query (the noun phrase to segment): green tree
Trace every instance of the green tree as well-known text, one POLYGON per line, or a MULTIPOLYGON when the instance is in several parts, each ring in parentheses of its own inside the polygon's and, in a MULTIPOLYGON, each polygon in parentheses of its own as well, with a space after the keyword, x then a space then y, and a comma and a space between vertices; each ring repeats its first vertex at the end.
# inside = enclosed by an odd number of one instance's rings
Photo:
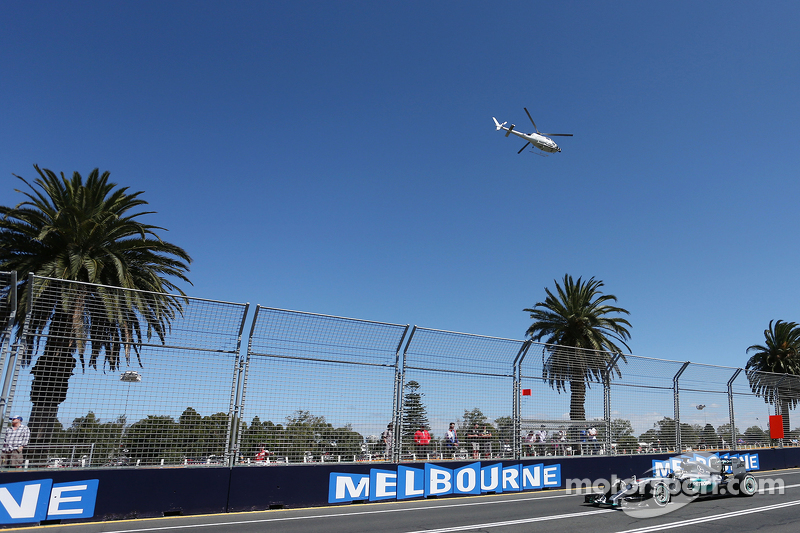
MULTIPOLYGON (((542 341, 553 346, 547 348, 548 357, 543 366, 543 378, 558 392, 566 391, 567 383, 571 391, 570 420, 586 420, 585 407, 586 389, 592 381, 601 382, 608 366, 620 377, 621 372, 617 363, 611 364, 614 353, 622 353, 615 341, 620 343, 630 352, 625 340, 631 338, 628 329, 631 325, 625 318, 608 316, 614 314, 630 314, 626 309, 607 304, 616 301, 616 296, 603 294, 600 290, 604 283, 591 277, 586 283, 580 277, 575 282, 570 275, 565 275, 562 286, 555 280, 557 296, 545 287, 547 297, 544 302, 537 302, 533 308, 524 309, 534 321, 525 334, 535 341, 542 341), (565 350, 558 347, 580 348, 578 350, 565 350)), ((623 355, 620 360, 627 362, 623 355)))
MULTIPOLYGON (((634 436, 634 429, 630 420, 624 419, 612 419, 610 423, 610 434, 612 444, 616 444, 616 448, 619 453, 628 453, 638 448, 638 441, 634 436)), ((601 440, 601 436, 598 434, 598 440, 601 440)))
MULTIPOLYGON (((800 376, 800 328, 797 323, 779 320, 770 322, 768 329, 764 330, 765 345, 753 345, 747 348, 746 353, 754 352, 745 365, 745 370, 752 392, 762 398, 770 405, 780 405, 780 413, 783 417, 784 432, 788 434, 790 427, 789 410, 795 407, 800 399, 793 387, 780 385, 786 381, 773 374, 788 374, 794 376, 800 376)), ((796 387, 796 377, 793 381, 796 387)))
POLYGON ((731 427, 731 423, 727 423, 719 426, 716 431, 721 447, 728 447, 730 446, 743 436, 740 432, 738 428, 735 428, 735 431, 732 437, 731 427))
POLYGON ((202 417, 193 407, 187 407, 180 416, 178 422, 178 429, 176 437, 176 443, 181 452, 182 456, 187 459, 194 459, 199 458, 203 455, 202 448, 202 417))
POLYGON ((279 424, 277 426, 270 421, 262 422, 258 416, 255 416, 248 427, 242 432, 242 438, 241 453, 246 458, 254 459, 256 454, 263 447, 272 454, 278 454, 279 443, 284 442, 283 433, 283 426, 279 424))
POLYGON ((403 401, 402 430, 402 441, 404 446, 410 446, 413 441, 413 437, 416 431, 422 426, 429 428, 429 423, 426 408, 423 402, 424 393, 419 392, 420 385, 417 381, 411 380, 404 385, 405 391, 403 401))
POLYGON ((277 446, 277 452, 280 457, 286 456, 292 461, 301 461, 306 454, 312 456, 321 455, 323 452, 326 434, 332 429, 332 425, 327 423, 324 416, 316 416, 306 410, 297 410, 290 416, 286 418, 287 422, 284 433, 284 440, 277 446))
POLYGON ((755 425, 746 429, 744 433, 744 439, 746 443, 751 444, 767 444, 770 442, 770 438, 767 432, 766 432, 760 427, 755 425))
POLYGON ((162 458, 169 463, 176 464, 181 460, 175 438, 179 433, 179 425, 169 416, 148 415, 147 417, 138 421, 125 430, 123 438, 124 444, 128 457, 133 461, 152 465, 159 464, 162 458))
MULTIPOLYGON (((32 183, 16 175, 30 190, 20 191, 27 199, 13 207, 0 206, 0 269, 93 284, 77 286, 75 290, 68 291, 46 279, 35 295, 40 305, 33 310, 27 310, 28 294, 32 289, 24 279, 20 284, 20 308, 16 316, 17 328, 28 314, 28 333, 35 336, 47 335, 44 348, 31 368, 33 378, 30 395, 32 409, 29 420, 33 444, 44 444, 50 439, 60 404, 66 399, 70 378, 79 361, 83 367, 85 349, 89 347, 89 366, 96 368, 99 359, 115 372, 124 356, 129 361, 131 348, 137 353, 144 337, 156 336, 163 343, 175 316, 182 311, 182 300, 167 293, 176 290, 183 294, 169 279, 174 278, 188 282, 186 275, 191 258, 183 249, 160 238, 156 231, 164 229, 140 222, 138 218, 151 212, 135 211, 146 202, 140 198, 141 192, 129 193, 127 189, 109 181, 109 173, 94 169, 85 180, 76 171, 70 179, 34 165, 39 177, 32 183), (118 294, 97 285, 150 291, 156 295, 146 299, 132 293, 118 294)), ((28 347, 25 363, 31 364, 35 351, 28 347)))
POLYGON ((488 423, 488 419, 478 407, 476 407, 471 410, 464 410, 462 425, 463 430, 468 432, 473 429, 474 425, 477 424, 481 428, 488 423))

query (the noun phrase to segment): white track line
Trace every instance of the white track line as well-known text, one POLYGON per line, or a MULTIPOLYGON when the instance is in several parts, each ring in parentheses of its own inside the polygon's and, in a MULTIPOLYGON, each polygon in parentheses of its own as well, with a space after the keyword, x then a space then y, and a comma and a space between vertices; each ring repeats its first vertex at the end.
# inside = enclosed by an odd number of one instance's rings
POLYGON ((796 501, 788 502, 739 511, 735 511, 701 518, 686 520, 682 521, 623 531, 617 533, 643 533, 656 532, 675 528, 731 518, 745 515, 773 510, 793 506, 800 505, 800 500, 796 501))

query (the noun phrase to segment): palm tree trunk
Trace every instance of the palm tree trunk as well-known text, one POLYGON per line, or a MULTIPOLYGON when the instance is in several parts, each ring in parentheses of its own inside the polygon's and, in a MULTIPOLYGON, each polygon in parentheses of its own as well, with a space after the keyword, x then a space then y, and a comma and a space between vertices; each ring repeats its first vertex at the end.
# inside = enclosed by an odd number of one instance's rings
POLYGON ((577 420, 584 421, 586 416, 585 409, 586 387, 586 382, 582 379, 577 379, 570 381, 571 396, 570 403, 570 420, 577 420))
MULTIPOLYGON (((62 329, 69 331, 69 327, 65 322, 54 320, 50 327, 50 331, 43 354, 39 357, 31 370, 33 377, 30 394, 32 405, 28 426, 31 432, 30 445, 47 445, 51 440, 57 419, 59 406, 66 399, 70 378, 77 363, 73 355, 74 343, 62 329), (64 324, 63 328, 58 328, 60 324, 64 324)), ((41 447, 34 448, 29 457, 33 463, 43 462, 47 451, 41 447)))

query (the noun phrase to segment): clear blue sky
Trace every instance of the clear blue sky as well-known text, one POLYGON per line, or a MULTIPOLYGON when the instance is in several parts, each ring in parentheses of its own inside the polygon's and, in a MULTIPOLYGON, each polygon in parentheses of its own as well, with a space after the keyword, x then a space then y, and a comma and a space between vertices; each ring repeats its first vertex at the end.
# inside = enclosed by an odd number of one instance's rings
POLYGON ((798 231, 800 99, 800 2, 700 2, 302 2, 75 2, 4 2, 0 8, 0 205, 13 205, 22 199, 14 173, 34 179, 33 164, 67 173, 109 170, 115 182, 141 191, 155 213, 144 220, 170 229, 165 238, 185 248, 194 259, 186 292, 194 296, 519 339, 531 321, 526 313, 563 274, 600 278, 630 313, 633 354, 743 367, 747 345, 760 343, 770 319, 800 320, 798 231), (529 108, 541 131, 575 133, 558 141, 564 152, 546 158, 516 153, 524 142, 495 132, 492 116, 530 130, 522 106, 529 108))

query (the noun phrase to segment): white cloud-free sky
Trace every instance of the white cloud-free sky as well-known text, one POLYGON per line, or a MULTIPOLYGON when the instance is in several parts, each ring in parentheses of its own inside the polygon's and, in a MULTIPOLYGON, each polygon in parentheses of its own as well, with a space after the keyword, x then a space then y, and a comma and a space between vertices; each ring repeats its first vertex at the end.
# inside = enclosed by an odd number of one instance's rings
POLYGON ((22 200, 14 173, 33 180, 33 164, 67 173, 110 170, 113 181, 144 193, 154 212, 143 220, 169 229, 164 238, 185 248, 194 259, 186 292, 194 296, 503 337, 522 338, 531 320, 526 313, 563 274, 599 278, 630 314, 633 354, 719 365, 744 366, 747 346, 760 343, 770 319, 798 320, 798 124, 800 116, 800 3, 774 1, 756 7, 750 2, 354 2, 108 2, 5 2, 0 19, 0 205, 13 205, 22 200), (541 131, 574 133, 573 138, 556 138, 564 152, 546 158, 519 151, 524 141, 495 132, 492 117, 532 130, 522 107, 528 107, 541 131))

